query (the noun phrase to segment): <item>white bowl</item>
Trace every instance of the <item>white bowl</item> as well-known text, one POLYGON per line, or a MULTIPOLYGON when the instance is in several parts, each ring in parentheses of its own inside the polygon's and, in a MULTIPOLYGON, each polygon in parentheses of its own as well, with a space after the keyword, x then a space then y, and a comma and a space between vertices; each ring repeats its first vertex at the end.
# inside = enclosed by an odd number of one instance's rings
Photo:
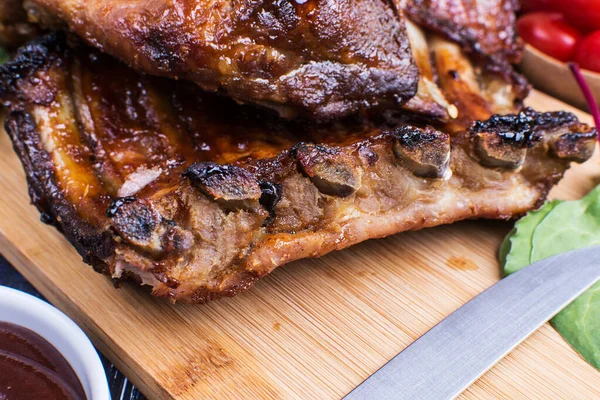
POLYGON ((12 323, 29 329, 40 335, 55 347, 67 360, 77 375, 84 389, 88 400, 109 400, 110 396, 105 371, 97 352, 90 341, 84 333, 75 323, 59 310, 47 303, 35 297, 20 291, 0 286, 0 321, 12 323))

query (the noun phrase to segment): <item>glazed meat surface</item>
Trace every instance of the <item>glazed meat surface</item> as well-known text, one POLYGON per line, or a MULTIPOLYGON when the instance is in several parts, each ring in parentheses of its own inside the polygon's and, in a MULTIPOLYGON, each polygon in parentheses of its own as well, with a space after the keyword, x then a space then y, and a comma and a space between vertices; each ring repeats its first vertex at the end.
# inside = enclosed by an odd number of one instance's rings
POLYGON ((518 0, 394 0, 399 8, 405 11, 408 17, 422 26, 441 34, 455 41, 472 53, 479 53, 502 65, 519 63, 523 48, 523 44, 517 35, 516 26, 516 13, 519 7, 518 0))
POLYGON ((276 109, 284 116, 293 117, 299 114, 324 119, 341 117, 374 107, 395 108, 414 96, 418 82, 418 71, 413 61, 403 19, 387 0, 259 0, 214 1, 196 0, 104 0, 98 1, 70 0, 26 0, 25 5, 31 18, 47 26, 66 26, 93 45, 144 72, 165 77, 192 80, 208 91, 222 90, 238 102, 248 102, 276 109))
POLYGON ((526 97, 530 86, 510 65, 519 61, 523 45, 515 34, 515 3, 510 0, 395 0, 395 9, 384 0, 322 0, 270 2, 266 0, 255 2, 244 0, 228 3, 187 0, 119 1, 113 0, 85 3, 81 0, 25 0, 30 18, 47 26, 68 27, 92 44, 124 61, 136 69, 156 75, 193 80, 209 91, 220 90, 239 102, 250 102, 278 110, 281 115, 290 118, 299 116, 332 119, 371 109, 397 109, 404 103, 403 109, 421 114, 428 118, 446 121, 455 117, 456 110, 437 85, 437 70, 430 60, 434 51, 428 43, 439 40, 439 35, 457 43, 479 72, 478 83, 481 87, 492 86, 496 93, 505 93, 516 105, 526 97), (403 19, 404 12, 412 21, 403 19))
POLYGON ((537 206, 573 161, 585 161, 594 151, 596 132, 567 113, 537 113, 528 109, 516 115, 494 116, 461 129, 458 122, 449 129, 408 120, 388 119, 372 122, 355 119, 323 125, 286 121, 185 84, 142 76, 105 55, 86 49, 69 50, 61 37, 49 36, 22 49, 16 59, 0 69, 0 98, 8 110, 5 127, 24 166, 32 200, 42 214, 42 220, 55 225, 71 242, 86 261, 118 281, 130 278, 151 286, 153 294, 179 301, 204 302, 223 295, 233 295, 281 265, 306 257, 314 257, 369 239, 469 218, 511 218, 537 206))

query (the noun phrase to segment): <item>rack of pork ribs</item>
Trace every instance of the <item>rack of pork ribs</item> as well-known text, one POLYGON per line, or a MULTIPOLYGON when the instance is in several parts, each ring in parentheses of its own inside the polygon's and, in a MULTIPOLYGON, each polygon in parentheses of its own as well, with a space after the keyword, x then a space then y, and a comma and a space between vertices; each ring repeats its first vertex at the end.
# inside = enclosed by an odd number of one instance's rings
POLYGON ((334 120, 351 115, 367 108, 382 110, 399 107, 408 101, 407 109, 432 117, 446 117, 444 95, 436 87, 435 71, 430 68, 430 55, 442 43, 435 41, 429 49, 426 36, 412 21, 460 45, 477 63, 477 67, 500 76, 511 84, 516 99, 522 99, 527 93, 527 82, 514 72, 511 63, 518 63, 524 45, 516 35, 515 22, 518 0, 478 0, 462 1, 432 0, 238 0, 234 2, 223 0, 152 0, 109 0, 99 1, 77 0, 4 0, 14 4, 22 1, 29 20, 48 28, 66 28, 96 48, 119 59, 135 69, 153 75, 194 82, 207 91, 218 90, 237 101, 270 108, 287 118, 305 117, 334 120))
POLYGON ((565 112, 540 113, 520 106, 523 82, 485 68, 477 68, 458 44, 438 35, 426 35, 415 26, 408 26, 420 78, 418 94, 397 110, 362 114, 325 122, 288 120, 251 105, 241 105, 225 96, 207 92, 194 84, 141 74, 108 56, 55 32, 22 47, 13 61, 0 68, 0 98, 6 109, 5 128, 25 169, 31 198, 45 221, 57 227, 91 266, 118 282, 129 279, 151 286, 154 295, 187 302, 205 302, 217 297, 234 295, 283 264, 306 257, 315 257, 370 239, 471 218, 510 219, 538 206, 572 162, 583 162, 593 155, 596 131, 565 112), (423 49, 434 57, 418 57, 423 49))

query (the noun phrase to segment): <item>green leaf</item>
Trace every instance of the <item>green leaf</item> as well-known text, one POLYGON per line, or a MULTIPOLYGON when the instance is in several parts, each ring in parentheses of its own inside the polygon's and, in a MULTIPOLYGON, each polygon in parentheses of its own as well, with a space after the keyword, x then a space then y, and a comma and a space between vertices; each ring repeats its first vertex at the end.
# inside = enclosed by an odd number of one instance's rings
POLYGON ((500 260, 503 267, 504 274, 508 275, 515 272, 532 263, 531 257, 532 249, 533 233, 538 226, 553 209, 561 203, 561 201, 554 201, 546 203, 540 210, 530 212, 526 217, 519 220, 513 229, 507 236, 502 245, 500 253, 500 260))
POLYGON ((570 344, 587 360, 595 367, 600 370, 600 284, 596 284, 577 299, 560 313, 551 321, 553 325, 570 344))
MULTIPOLYGON (((530 213, 516 223, 514 228, 505 239, 500 251, 500 259, 505 275, 513 273, 534 262, 571 250, 600 244, 600 186, 579 201, 555 201, 547 203, 540 209, 530 213)), ((569 343, 587 360, 600 370, 600 282, 586 292, 559 314, 551 321, 554 326, 569 343)))

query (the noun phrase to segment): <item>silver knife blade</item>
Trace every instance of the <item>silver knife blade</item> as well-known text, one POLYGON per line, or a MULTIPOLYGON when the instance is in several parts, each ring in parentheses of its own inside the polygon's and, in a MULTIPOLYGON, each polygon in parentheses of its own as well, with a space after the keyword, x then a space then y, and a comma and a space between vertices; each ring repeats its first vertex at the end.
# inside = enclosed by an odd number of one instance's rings
POLYGON ((344 400, 375 399, 443 400, 456 397, 530 335, 600 279, 600 245, 566 253, 543 260, 507 277, 474 298, 441 322, 387 363, 346 396, 344 400))

